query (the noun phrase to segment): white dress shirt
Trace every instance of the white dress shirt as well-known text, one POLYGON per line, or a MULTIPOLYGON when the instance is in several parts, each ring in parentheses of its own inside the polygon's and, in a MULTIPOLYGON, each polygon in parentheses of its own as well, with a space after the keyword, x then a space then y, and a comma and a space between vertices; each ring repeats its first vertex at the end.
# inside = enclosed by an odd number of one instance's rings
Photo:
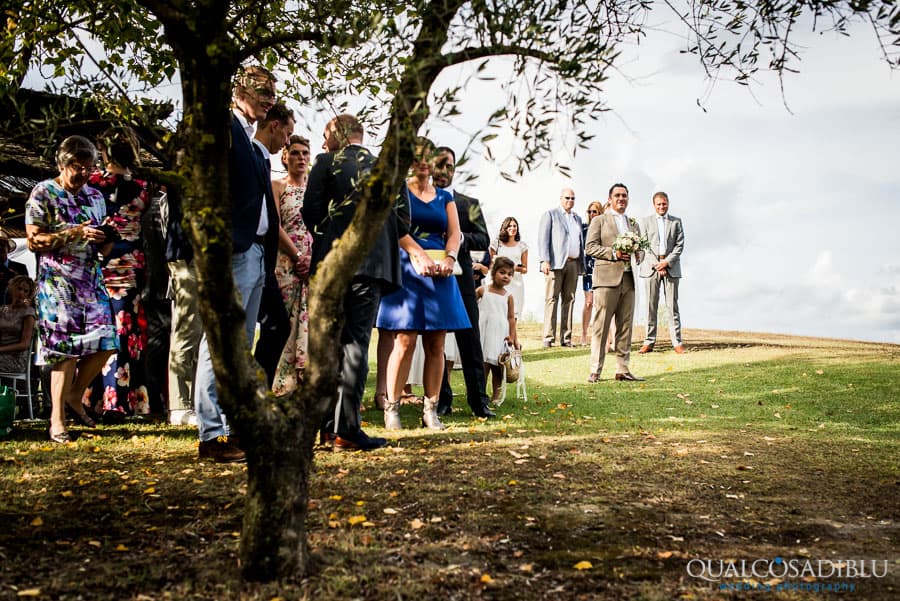
POLYGON ((659 245, 658 252, 659 256, 663 256, 666 252, 667 248, 666 231, 666 227, 667 215, 657 216, 657 224, 659 239, 659 245))
POLYGON ((568 229, 568 242, 567 253, 569 259, 578 259, 581 254, 581 237, 582 235, 581 228, 576 219, 574 213, 570 211, 565 213, 567 229, 568 229))

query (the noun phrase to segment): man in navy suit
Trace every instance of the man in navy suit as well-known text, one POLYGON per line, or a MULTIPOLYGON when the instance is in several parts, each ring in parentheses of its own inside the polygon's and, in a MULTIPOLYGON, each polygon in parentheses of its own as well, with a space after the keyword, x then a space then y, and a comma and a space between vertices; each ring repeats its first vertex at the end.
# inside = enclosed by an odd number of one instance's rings
MULTIPOLYGON (((460 231, 464 234, 457 258, 462 274, 456 277, 472 328, 454 332, 467 391, 467 401, 474 415, 485 418, 496 417, 489 407, 489 400, 485 392, 486 386, 479 327, 479 316, 470 251, 485 251, 490 242, 484 217, 478 200, 460 193, 451 188, 455 171, 455 152, 448 147, 443 146, 436 149, 433 161, 433 181, 435 186, 448 190, 453 194, 459 217, 460 231)), ((450 415, 453 394, 449 379, 449 372, 445 367, 437 410, 439 415, 450 415)))
MULTIPOLYGON (((232 274, 246 315, 245 322, 248 339, 252 343, 266 274, 273 269, 277 250, 279 220, 275 206, 270 179, 271 175, 265 150, 253 142, 256 122, 262 120, 275 105, 275 76, 261 67, 249 67, 240 70, 235 80, 229 159, 229 187, 232 211, 232 274)), ((194 399, 200 436, 199 455, 217 462, 244 461, 244 453, 229 436, 229 425, 219 405, 215 379, 205 333, 199 351, 194 399)), ((293 130, 293 116, 289 115, 289 129, 293 130)), ((283 126, 288 129, 287 121, 283 126)))
MULTIPOLYGON (((338 402, 323 428, 323 436, 333 439, 335 451, 367 451, 386 446, 386 438, 367 436, 361 429, 360 407, 368 371, 368 350, 381 296, 394 291, 401 285, 401 276, 398 239, 409 235, 406 225, 391 213, 362 265, 354 276, 344 297, 344 324, 341 334, 341 381, 338 402)), ((314 235, 311 274, 315 272, 336 241, 343 235, 355 215, 367 177, 377 159, 363 146, 364 128, 355 116, 342 113, 328 122, 324 134, 324 153, 317 156, 310 172, 304 198, 304 220, 314 235)))

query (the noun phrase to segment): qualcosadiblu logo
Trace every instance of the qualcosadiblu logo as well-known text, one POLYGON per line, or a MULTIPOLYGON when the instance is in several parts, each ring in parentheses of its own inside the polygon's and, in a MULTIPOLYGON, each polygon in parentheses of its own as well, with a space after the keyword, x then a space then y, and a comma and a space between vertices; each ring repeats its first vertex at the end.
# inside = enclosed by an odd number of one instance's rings
POLYGON ((810 578, 822 579, 837 578, 845 579, 884 578, 888 572, 888 560, 852 559, 802 559, 798 558, 784 559, 780 556, 773 559, 733 560, 692 559, 687 564, 686 569, 689 576, 711 582, 734 579, 787 579, 810 578))

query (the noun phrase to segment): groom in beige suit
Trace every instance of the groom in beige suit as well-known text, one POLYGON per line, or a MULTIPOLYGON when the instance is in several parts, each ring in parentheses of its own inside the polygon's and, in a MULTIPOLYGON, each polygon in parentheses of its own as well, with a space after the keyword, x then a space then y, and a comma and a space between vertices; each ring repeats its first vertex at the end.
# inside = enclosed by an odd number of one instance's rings
POLYGON ((609 332, 611 320, 615 317, 617 328, 615 342, 617 365, 615 379, 621 381, 643 381, 629 372, 629 362, 635 299, 636 274, 639 258, 614 250, 612 246, 619 235, 627 231, 640 233, 637 222, 625 214, 628 204, 628 190, 624 184, 616 183, 609 190, 610 212, 592 219, 586 238, 585 254, 595 257, 593 276, 593 289, 594 311, 592 319, 591 364, 590 383, 599 382, 606 352, 606 340, 609 332))

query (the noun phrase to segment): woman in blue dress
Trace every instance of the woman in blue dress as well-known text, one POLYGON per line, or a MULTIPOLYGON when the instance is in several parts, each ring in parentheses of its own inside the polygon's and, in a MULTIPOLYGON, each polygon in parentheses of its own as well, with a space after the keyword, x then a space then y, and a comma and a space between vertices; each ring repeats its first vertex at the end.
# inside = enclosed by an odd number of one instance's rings
POLYGON ((394 344, 387 366, 387 396, 384 409, 385 427, 391 430, 400 429, 399 408, 403 387, 407 380, 418 334, 422 335, 425 358, 423 384, 425 397, 422 424, 431 429, 444 429, 436 413, 438 397, 444 369, 444 339, 447 332, 471 327, 453 271, 461 239, 459 221, 455 203, 451 194, 431 185, 431 158, 435 145, 425 138, 418 138, 412 173, 402 193, 408 200, 411 235, 400 240, 403 284, 401 289, 382 298, 376 324, 378 328, 393 332, 394 344))

